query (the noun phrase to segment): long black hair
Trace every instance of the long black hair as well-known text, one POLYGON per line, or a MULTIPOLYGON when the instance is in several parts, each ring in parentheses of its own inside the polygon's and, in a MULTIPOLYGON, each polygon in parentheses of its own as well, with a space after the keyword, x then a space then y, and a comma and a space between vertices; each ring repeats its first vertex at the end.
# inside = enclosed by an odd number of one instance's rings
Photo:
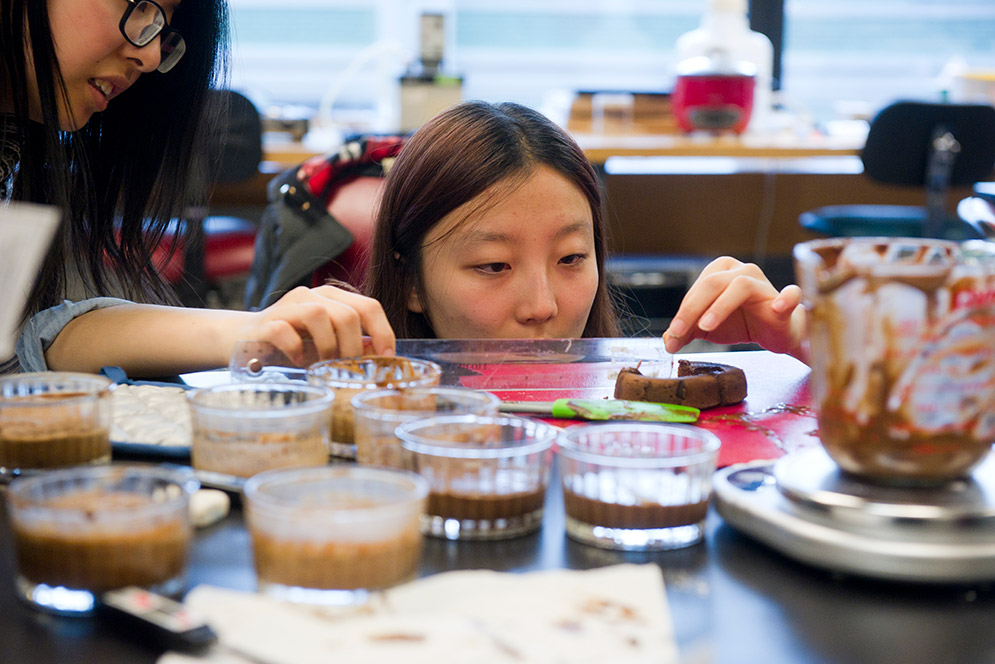
POLYGON ((152 254, 172 219, 177 219, 207 191, 203 184, 208 173, 206 137, 212 135, 212 122, 222 110, 209 108, 209 89, 225 79, 228 18, 226 0, 188 0, 179 4, 169 24, 183 35, 188 50, 170 73, 146 72, 102 113, 94 114, 85 126, 74 132, 60 130, 59 102, 66 99, 65 85, 60 72, 45 0, 0 0, 0 107, 12 114, 6 121, 16 123, 20 139, 20 160, 12 191, 12 199, 55 205, 63 211, 62 225, 26 306, 26 316, 60 302, 69 280, 78 277, 89 280, 97 294, 106 290, 111 272, 125 295, 139 301, 172 301, 172 295, 153 267, 152 254), (41 103, 42 123, 29 120, 28 68, 32 67, 41 103), (66 274, 72 255, 78 256, 80 275, 66 274))

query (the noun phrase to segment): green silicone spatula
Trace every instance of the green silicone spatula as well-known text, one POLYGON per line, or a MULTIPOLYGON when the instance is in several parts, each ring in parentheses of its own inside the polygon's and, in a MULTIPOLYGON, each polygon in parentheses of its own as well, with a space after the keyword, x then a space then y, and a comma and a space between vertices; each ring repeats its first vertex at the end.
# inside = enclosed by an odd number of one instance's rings
POLYGON ((620 420, 653 421, 683 423, 692 423, 697 421, 700 411, 694 407, 671 404, 609 399, 576 399, 562 398, 554 401, 506 401, 501 403, 499 410, 503 412, 544 414, 555 418, 593 420, 597 421, 620 420))

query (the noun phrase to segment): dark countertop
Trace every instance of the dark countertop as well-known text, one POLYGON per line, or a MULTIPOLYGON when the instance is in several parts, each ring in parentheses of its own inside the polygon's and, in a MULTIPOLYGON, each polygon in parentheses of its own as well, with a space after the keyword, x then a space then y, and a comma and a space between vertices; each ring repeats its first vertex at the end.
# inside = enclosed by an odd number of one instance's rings
MULTIPOLYGON (((714 512, 709 515, 706 542, 684 550, 658 553, 624 553, 593 548, 568 540, 563 533, 562 498, 558 487, 548 493, 545 525, 540 532, 516 539, 494 542, 450 542, 428 539, 420 572, 425 575, 452 569, 486 568, 516 572, 564 567, 582 569, 626 562, 659 564, 663 571, 682 662, 793 664, 840 662, 849 664, 893 662, 916 664, 995 662, 995 593, 990 586, 929 586, 876 582, 838 575, 798 564, 733 531, 714 512)), ((2 516, 4 536, 0 542, 0 639, 4 662, 21 663, 99 662, 103 664, 154 662, 161 650, 137 640, 100 620, 63 618, 38 613, 17 601, 13 588, 13 557, 4 509, 2 516)), ((225 521, 198 532, 192 553, 188 585, 207 583, 241 590, 254 590, 255 582, 248 536, 237 509, 225 521)))
MULTIPOLYGON (((992 584, 960 585, 925 585, 871 581, 801 565, 736 532, 713 511, 708 515, 706 541, 688 549, 657 553, 626 553, 593 548, 570 540, 564 535, 562 497, 556 475, 547 496, 545 521, 541 532, 515 539, 493 542, 451 542, 427 539, 420 571, 424 575, 455 569, 484 568, 514 572, 561 568, 584 569, 626 562, 660 564, 683 664, 883 664, 995 664, 995 591, 992 584)), ((103 664, 153 663, 162 651, 98 620, 61 618, 35 612, 15 599, 13 557, 4 501, 0 504, 0 664, 88 662, 103 664)), ((759 457, 811 442, 812 414, 784 412, 777 405, 810 403, 806 367, 792 359, 763 351, 723 355, 748 373, 751 394, 744 405, 705 417, 700 424, 722 437, 726 464, 759 457), (764 417, 760 433, 727 416, 740 411, 764 417)), ((249 539, 238 510, 225 520, 197 533, 191 554, 188 587, 206 583, 241 590, 256 588, 249 539)))

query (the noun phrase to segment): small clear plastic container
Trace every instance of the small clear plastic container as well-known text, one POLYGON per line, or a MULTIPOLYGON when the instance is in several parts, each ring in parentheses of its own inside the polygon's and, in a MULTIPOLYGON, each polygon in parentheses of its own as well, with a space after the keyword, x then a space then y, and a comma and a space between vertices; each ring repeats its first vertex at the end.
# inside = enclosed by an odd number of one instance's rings
POLYGON ((18 596, 36 608, 64 615, 88 615, 94 611, 100 593, 125 586, 136 586, 172 596, 183 590, 192 528, 188 509, 190 495, 199 487, 192 473, 152 466, 128 465, 110 466, 83 466, 46 472, 16 479, 7 490, 8 510, 16 555, 17 573, 15 584, 18 596))
POLYGON ((38 372, 0 377, 0 472, 17 475, 23 469, 62 467, 90 463, 105 463, 111 460, 111 446, 109 435, 111 420, 111 381, 104 377, 90 374, 63 372, 38 372))
POLYGON ((371 590, 386 588, 415 577, 420 560, 423 540, 419 528, 428 489, 427 483, 415 474, 400 470, 367 468, 343 465, 304 469, 284 469, 265 472, 248 479, 244 489, 247 524, 252 540, 256 572, 260 591, 279 598, 306 603, 339 605, 363 602, 371 590))
POLYGON ((497 415, 500 399, 489 392, 456 387, 421 387, 402 390, 380 390, 359 393, 352 398, 355 422, 355 437, 357 460, 360 464, 403 468, 400 440, 395 436, 395 429, 402 423, 433 416, 466 414, 483 415, 497 415))
POLYGON ((315 385, 321 385, 332 389, 336 395, 336 401, 332 412, 331 455, 356 459, 352 397, 364 391, 384 389, 402 390, 417 387, 439 386, 442 370, 435 362, 398 356, 371 356, 333 359, 312 364, 306 371, 308 382, 315 385))
POLYGON ((404 464, 424 477, 431 486, 423 530, 426 534, 446 539, 502 539, 522 535, 537 530, 541 525, 552 452, 551 447, 559 432, 555 427, 529 418, 513 416, 448 415, 426 418, 402 424, 395 430, 404 451, 404 464))
POLYGON ((317 466, 327 464, 329 453, 329 431, 334 394, 325 388, 299 383, 237 383, 197 389, 186 394, 191 408, 192 436, 191 458, 195 469, 247 478, 265 470, 287 467, 317 466))
POLYGON ((564 498, 567 535, 581 542, 605 548, 627 550, 657 550, 681 548, 699 542, 703 536, 705 518, 711 494, 711 476, 715 472, 720 441, 713 433, 685 425, 625 422, 621 423, 579 425, 568 427, 561 435, 557 445, 564 498))

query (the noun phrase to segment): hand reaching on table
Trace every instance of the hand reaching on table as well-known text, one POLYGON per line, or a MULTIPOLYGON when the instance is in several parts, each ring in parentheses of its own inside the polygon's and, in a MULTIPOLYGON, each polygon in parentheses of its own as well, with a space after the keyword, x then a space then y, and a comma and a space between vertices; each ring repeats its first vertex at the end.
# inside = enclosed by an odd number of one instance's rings
POLYGON ((296 288, 265 309, 257 312, 205 309, 126 303, 95 309, 77 316, 66 325, 45 352, 47 368, 51 370, 96 372, 105 366, 118 366, 134 377, 173 375, 226 366, 236 343, 240 341, 266 341, 272 343, 291 360, 300 364, 305 361, 305 339, 312 339, 319 359, 362 355, 366 347, 379 354, 394 354, 395 336, 379 301, 349 290, 328 285, 315 288, 296 288))
POLYGON ((299 287, 290 291, 269 307, 258 312, 238 331, 240 340, 269 341, 293 361, 302 362, 304 357, 304 338, 312 339, 320 359, 356 356, 364 354, 364 334, 370 337, 374 353, 390 355, 394 354, 395 336, 379 301, 329 284, 315 288, 299 287))
POLYGON ((677 313, 663 336, 668 352, 674 353, 691 341, 699 338, 719 344, 754 342, 771 351, 788 354, 807 362, 807 338, 804 308, 800 306, 801 290, 797 285, 790 285, 778 292, 757 265, 745 263, 730 257, 721 257, 711 262, 702 272, 684 297, 677 313))

